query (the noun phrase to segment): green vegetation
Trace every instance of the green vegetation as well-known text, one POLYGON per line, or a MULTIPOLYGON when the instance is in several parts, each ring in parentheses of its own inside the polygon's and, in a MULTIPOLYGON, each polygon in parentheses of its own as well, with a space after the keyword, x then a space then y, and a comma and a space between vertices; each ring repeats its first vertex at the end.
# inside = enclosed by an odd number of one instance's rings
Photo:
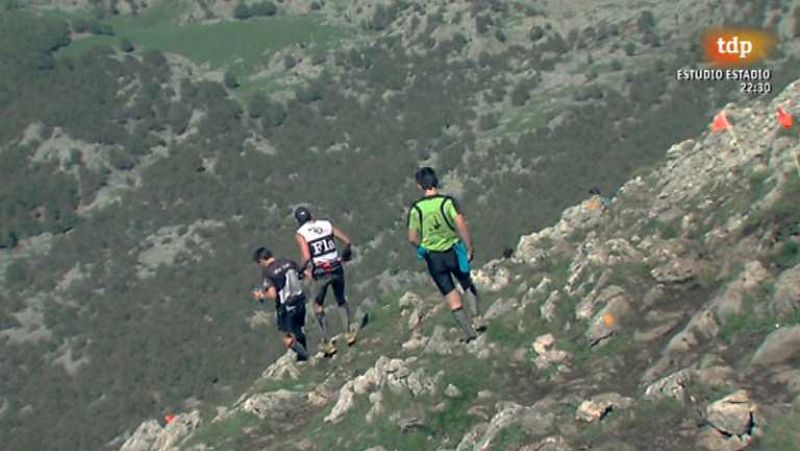
POLYGON ((235 449, 247 444, 247 435, 243 432, 248 428, 252 428, 263 422, 255 415, 242 411, 233 414, 229 417, 218 422, 206 425, 193 436, 189 444, 204 444, 215 449, 235 449))
MULTIPOLYGON (((373 312, 374 329, 386 333, 407 333, 388 294, 405 288, 424 269, 405 242, 404 209, 417 194, 410 176, 424 158, 433 157, 439 173, 454 175, 464 209, 473 225, 481 259, 495 258, 521 235, 554 222, 563 208, 584 198, 588 185, 612 192, 637 166, 658 160, 668 144, 702 129, 708 105, 721 102, 730 88, 692 84, 663 96, 664 73, 646 72, 632 79, 630 87, 608 86, 601 101, 580 105, 537 97, 538 79, 522 77, 513 61, 537 61, 537 71, 553 70, 556 58, 542 56, 543 51, 567 49, 564 39, 548 30, 535 50, 512 46, 477 63, 465 57, 466 36, 431 43, 427 35, 409 45, 427 47, 427 53, 403 52, 396 38, 379 33, 394 24, 397 12, 389 5, 363 24, 370 38, 341 45, 351 31, 328 25, 320 15, 266 17, 215 23, 176 24, 187 1, 159 1, 137 16, 49 13, 37 16, 18 10, 0 12, 0 171, 5 175, 0 193, 0 241, 7 247, 31 245, 27 240, 44 232, 54 233, 52 249, 16 260, 6 271, 2 316, 4 325, 38 295, 47 299, 43 326, 54 339, 18 344, 0 343, 0 366, 10 369, 1 394, 10 407, 0 419, 0 440, 7 449, 94 449, 148 417, 182 409, 189 396, 207 404, 232 402, 282 350, 273 326, 251 321, 259 306, 248 299, 247 291, 259 274, 249 259, 253 246, 266 243, 278 254, 297 257, 291 206, 308 201, 317 215, 331 218, 357 241, 359 260, 347 269, 350 300, 378 299, 373 312), (499 113, 490 134, 472 130, 481 92, 500 102, 509 97, 520 106, 499 113), (177 53, 227 76, 236 98, 222 83, 207 81, 204 67, 184 79, 164 53, 177 53), (73 377, 51 362, 64 342, 75 359, 87 358, 73 377), (323 66, 322 74, 293 86, 291 79, 309 55, 323 66), (284 51, 283 64, 262 72, 277 51, 284 51), (178 236, 149 240, 165 230, 177 230, 178 236), (152 255, 164 264, 144 268, 152 255), (551 127, 544 127, 556 113, 564 116, 551 127), (484 138, 494 139, 487 153, 484 138)), ((467 358, 442 370, 466 394, 430 420, 436 434, 461 434, 477 420, 463 412, 486 380, 510 381, 510 368, 477 365, 467 358)), ((251 427, 248 417, 233 418, 207 433, 223 448, 247 449, 243 443, 225 442, 225 433, 251 427)), ((524 339, 504 317, 492 333, 500 343, 516 346, 524 339)), ((547 269, 558 284, 566 280, 569 261, 555 258, 547 269)), ((559 315, 573 323, 575 299, 564 298, 559 315)), ((505 2, 482 2, 480 8, 504 12, 505 2)), ((320 433, 322 412, 307 432, 320 433)), ((359 371, 373 363, 365 358, 352 364, 359 371)), ((443 23, 443 14, 432 13, 429 23, 443 23)), ((354 419, 350 430, 364 429, 354 419)), ((331 447, 343 446, 332 436, 331 447)))
POLYGON ((756 305, 770 298, 771 288, 764 288, 757 293, 745 295, 744 310, 741 314, 735 314, 725 318, 719 332, 720 339, 727 344, 734 344, 752 340, 756 341, 775 330, 776 325, 788 326, 800 323, 800 311, 796 311, 790 315, 778 315, 773 312, 756 311, 756 305))
MULTIPOLYGON (((174 19, 182 9, 180 1, 163 1, 143 15, 132 17, 114 17, 98 23, 114 29, 113 36, 103 34, 82 38, 58 53, 63 58, 77 57, 98 46, 115 46, 119 39, 124 39, 143 51, 156 50, 183 55, 198 64, 208 63, 212 68, 228 70, 241 79, 242 84, 248 93, 270 86, 269 79, 250 79, 254 75, 264 69, 274 51, 296 45, 313 46, 319 52, 334 48, 345 35, 344 30, 326 24, 317 16, 291 16, 257 17, 241 22, 220 22, 209 24, 196 24, 176 25, 174 19)), ((273 16, 254 7, 253 11, 260 12, 256 16, 273 16)))
POLYGON ((788 414, 782 415, 766 425, 764 436, 757 444, 756 449, 766 451, 796 451, 800 450, 800 428, 797 427, 800 425, 800 408, 794 408, 788 414))

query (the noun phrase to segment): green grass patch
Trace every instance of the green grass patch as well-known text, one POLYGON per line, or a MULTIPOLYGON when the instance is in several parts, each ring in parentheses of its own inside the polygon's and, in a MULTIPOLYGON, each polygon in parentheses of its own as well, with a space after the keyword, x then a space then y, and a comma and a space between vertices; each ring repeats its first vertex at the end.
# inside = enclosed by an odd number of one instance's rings
POLYGON ((525 443, 530 437, 526 430, 520 425, 516 424, 513 424, 500 431, 492 442, 492 450, 502 451, 503 450, 516 449, 525 443))
POLYGON ((657 233, 660 238, 665 239, 673 239, 677 237, 679 233, 679 227, 672 222, 668 223, 660 220, 654 220, 651 225, 651 228, 657 233))
POLYGON ((762 438, 755 449, 766 451, 800 451, 800 408, 794 408, 791 412, 778 418, 773 422, 767 424, 765 428, 763 440, 762 438))
POLYGON ((800 263, 800 243, 793 241, 785 241, 777 244, 773 253, 770 254, 767 259, 769 262, 774 264, 778 267, 784 269, 790 268, 800 263))
POLYGON ((643 400, 633 407, 620 413, 617 419, 618 423, 616 425, 620 430, 643 431, 657 429, 666 421, 668 422, 670 418, 682 418, 686 416, 688 412, 685 406, 679 401, 673 398, 666 397, 654 400, 643 400))
MULTIPOLYGON (((800 222, 800 205, 797 201, 800 196, 800 177, 792 175, 787 179, 780 192, 780 196, 776 202, 767 210, 760 211, 749 216, 745 224, 745 231, 751 231, 768 224, 779 225, 779 236, 781 231, 791 232, 800 222)), ((766 192, 767 188, 761 189, 766 192)))
POLYGON ((243 411, 238 411, 226 419, 215 423, 209 423, 199 428, 190 440, 188 445, 204 444, 208 446, 212 449, 235 449, 237 446, 237 440, 243 436, 243 430, 247 428, 256 426, 260 423, 264 423, 257 416, 243 411))
POLYGON ((720 399, 732 393, 733 391, 730 387, 722 385, 717 385, 700 382, 695 382, 686 387, 688 396, 700 401, 697 402, 704 402, 709 403, 720 399))
POLYGON ((58 53, 64 57, 76 57, 97 46, 107 46, 118 47, 122 39, 128 39, 139 50, 158 50, 182 55, 199 64, 208 63, 212 69, 231 71, 239 80, 243 92, 251 92, 257 89, 278 88, 282 85, 269 78, 250 80, 251 76, 264 67, 276 50, 301 43, 310 47, 316 52, 323 52, 335 47, 347 34, 345 30, 325 23, 322 17, 316 15, 298 16, 278 16, 254 18, 244 21, 225 21, 205 24, 197 23, 179 25, 174 21, 186 5, 180 1, 163 1, 140 16, 118 16, 101 22, 113 26, 114 36, 91 36, 75 41, 58 53))
POLYGON ((796 311, 788 315, 779 315, 772 312, 757 314, 755 310, 756 304, 772 297, 772 287, 766 287, 757 293, 746 295, 744 301, 745 305, 742 313, 727 317, 720 329, 719 336, 720 340, 729 345, 755 337, 765 336, 775 330, 775 324, 786 326, 800 324, 800 312, 796 311))
POLYGON ((647 264, 640 262, 627 262, 618 264, 613 267, 613 271, 609 279, 608 285, 616 285, 624 287, 637 287, 647 286, 652 278, 650 271, 652 270, 647 264))

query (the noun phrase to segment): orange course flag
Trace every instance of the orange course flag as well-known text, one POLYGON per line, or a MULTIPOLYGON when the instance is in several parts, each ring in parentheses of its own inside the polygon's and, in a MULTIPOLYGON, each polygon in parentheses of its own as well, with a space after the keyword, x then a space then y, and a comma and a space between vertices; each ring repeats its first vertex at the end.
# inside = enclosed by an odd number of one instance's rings
POLYGON ((712 131, 716 132, 717 131, 725 130, 730 129, 731 125, 723 111, 716 115, 712 124, 712 131))
POLYGON ((175 420, 176 416, 175 414, 168 414, 164 417, 167 424, 171 424, 175 420))
POLYGON ((793 115, 787 112, 780 106, 777 111, 777 115, 779 123, 786 129, 791 129, 794 124, 794 119, 793 115))

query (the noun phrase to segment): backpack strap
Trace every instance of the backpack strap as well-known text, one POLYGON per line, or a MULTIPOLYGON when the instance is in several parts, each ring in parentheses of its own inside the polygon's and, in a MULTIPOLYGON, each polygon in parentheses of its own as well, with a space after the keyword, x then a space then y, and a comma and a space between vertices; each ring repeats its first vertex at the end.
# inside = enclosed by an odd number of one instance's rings
POLYGON ((451 220, 446 213, 445 209, 445 205, 449 199, 455 206, 455 202, 453 198, 449 196, 442 196, 443 200, 440 204, 440 212, 449 228, 454 232, 456 232, 456 229, 454 225, 451 220))
POLYGON ((420 242, 423 240, 424 229, 423 224, 423 215, 422 211, 417 204, 416 202, 411 209, 415 210, 418 216, 419 222, 419 231, 418 231, 420 242))

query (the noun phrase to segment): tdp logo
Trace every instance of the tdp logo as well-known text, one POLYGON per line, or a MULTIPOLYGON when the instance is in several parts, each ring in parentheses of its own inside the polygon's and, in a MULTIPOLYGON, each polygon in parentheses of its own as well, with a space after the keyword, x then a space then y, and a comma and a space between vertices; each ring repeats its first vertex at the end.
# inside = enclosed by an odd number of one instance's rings
POLYGON ((774 48, 777 40, 773 34, 756 29, 742 28, 714 28, 704 33, 704 47, 707 61, 717 66, 743 66, 755 64, 766 57, 774 48))

